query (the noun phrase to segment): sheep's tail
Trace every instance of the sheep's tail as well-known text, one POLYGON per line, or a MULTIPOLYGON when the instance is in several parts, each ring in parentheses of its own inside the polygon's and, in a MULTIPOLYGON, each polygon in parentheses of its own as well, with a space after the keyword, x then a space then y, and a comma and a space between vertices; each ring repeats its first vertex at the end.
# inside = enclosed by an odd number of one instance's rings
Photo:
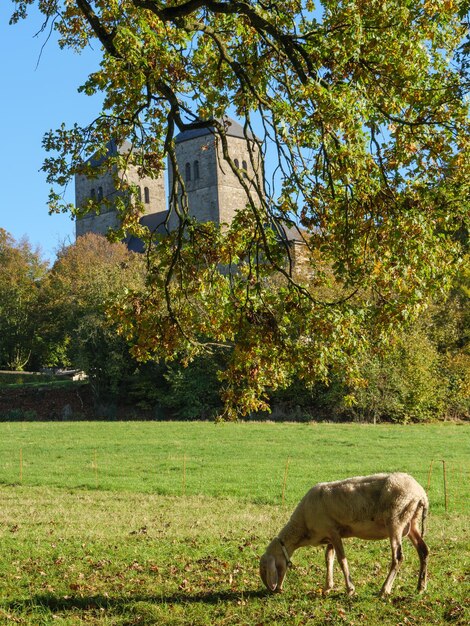
POLYGON ((420 503, 421 509, 422 507, 421 528, 421 536, 424 537, 426 529, 426 522, 429 508, 429 504, 427 498, 423 498, 420 503))

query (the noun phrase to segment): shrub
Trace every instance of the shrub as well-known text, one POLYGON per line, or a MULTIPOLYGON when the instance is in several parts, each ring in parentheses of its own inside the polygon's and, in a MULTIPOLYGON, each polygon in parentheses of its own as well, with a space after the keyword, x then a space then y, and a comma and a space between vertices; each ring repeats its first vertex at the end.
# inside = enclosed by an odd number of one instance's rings
POLYGON ((439 372, 440 359, 436 348, 422 330, 414 329, 400 339, 392 351, 384 356, 371 356, 362 363, 362 371, 365 385, 354 392, 355 401, 351 408, 345 407, 345 412, 350 414, 356 419, 375 422, 381 420, 386 420, 401 423, 427 421, 440 417, 443 410, 446 384, 439 372))
POLYGON ((169 409, 175 418, 184 420, 205 419, 212 419, 222 410, 222 404, 220 396, 220 383, 217 377, 217 371, 219 364, 216 356, 204 356, 196 359, 186 367, 179 366, 169 367, 164 377, 167 381, 168 387, 160 393, 159 402, 162 407, 169 409))
POLYGON ((447 354, 442 357, 442 367, 441 372, 446 382, 444 402, 444 415, 449 418, 470 419, 470 355, 462 352, 455 354, 447 354))

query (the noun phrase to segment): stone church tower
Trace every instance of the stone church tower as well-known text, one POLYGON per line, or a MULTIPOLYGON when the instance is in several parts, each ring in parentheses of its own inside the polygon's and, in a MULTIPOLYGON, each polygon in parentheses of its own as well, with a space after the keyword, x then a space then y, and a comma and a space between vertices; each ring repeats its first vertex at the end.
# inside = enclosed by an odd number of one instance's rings
MULTIPOLYGON (((117 212, 113 207, 113 201, 120 192, 116 190, 113 178, 114 172, 110 170, 95 178, 89 178, 83 175, 75 175, 75 206, 80 206, 90 199, 103 200, 102 208, 99 214, 92 213, 76 220, 76 238, 90 232, 102 235, 106 235, 110 228, 116 228, 119 224, 117 212)), ((148 177, 139 177, 136 166, 130 166, 126 171, 121 173, 127 181, 138 186, 144 209, 144 216, 151 214, 166 212, 166 199, 164 177, 163 173, 159 178, 155 179, 148 177)), ((108 145, 108 156, 112 156, 118 153, 125 154, 130 150, 131 144, 127 142, 120 146, 111 140, 108 145)), ((106 155, 100 159, 91 159, 91 164, 97 167, 103 164, 107 157, 106 155)))
MULTIPOLYGON (((223 157, 220 142, 212 127, 184 131, 175 137, 176 155, 180 173, 184 180, 187 194, 190 214, 201 221, 212 221, 218 224, 230 224, 237 210, 244 207, 247 202, 247 196, 239 180, 223 157)), ((89 215, 76 220, 76 238, 88 232, 105 235, 109 229, 118 226, 118 216, 112 205, 118 192, 114 185, 111 171, 93 179, 76 175, 75 180, 75 196, 76 206, 81 206, 87 199, 107 200, 109 204, 103 205, 102 213, 89 215)), ((145 212, 140 221, 151 229, 161 230, 168 215, 163 173, 158 179, 140 178, 135 167, 131 167, 123 175, 130 181, 139 187, 145 212)), ((252 164, 256 160, 257 148, 254 139, 250 144, 249 150, 242 126, 230 118, 225 118, 227 143, 230 156, 236 166, 240 169, 248 184, 254 174, 252 164)), ((130 144, 126 143, 119 147, 112 140, 109 144, 109 154, 125 153, 131 148, 130 144)), ((172 214, 168 221, 169 228, 174 229, 177 224, 177 216, 172 214)), ((137 251, 143 247, 131 239, 128 243, 130 248, 137 251)), ((172 167, 168 167, 169 189, 172 190, 173 176, 172 167)), ((92 165, 102 165, 105 156, 101 160, 91 161, 92 165)))
MULTIPOLYGON (((247 195, 239 180, 223 157, 221 142, 213 128, 201 128, 182 132, 175 139, 177 160, 180 174, 183 178, 188 199, 189 213, 200 221, 212 221, 217 224, 230 224, 237 210, 247 205, 247 195)), ((236 167, 240 168, 248 184, 254 173, 252 162, 259 160, 252 155, 258 155, 257 144, 252 140, 249 149, 242 126, 230 118, 225 118, 228 152, 236 167)), ((173 169, 169 166, 169 188, 172 189, 173 181, 173 169)), ((177 217, 173 215, 169 225, 175 227, 177 217)))

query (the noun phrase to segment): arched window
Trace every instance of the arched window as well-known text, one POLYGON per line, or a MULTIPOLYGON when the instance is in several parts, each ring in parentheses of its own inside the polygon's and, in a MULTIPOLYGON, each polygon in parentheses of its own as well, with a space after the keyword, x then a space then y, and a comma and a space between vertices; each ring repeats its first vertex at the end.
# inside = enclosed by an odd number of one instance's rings
POLYGON ((197 159, 194 163, 194 180, 199 180, 200 176, 199 167, 199 162, 197 159))
POLYGON ((190 163, 186 163, 185 168, 185 178, 187 182, 191 181, 191 167, 190 163))
POLYGON ((238 169, 239 167, 239 160, 237 159, 235 159, 234 162, 236 168, 238 169))
POLYGON ((150 188, 146 187, 144 189, 144 199, 146 204, 149 204, 150 202, 150 196, 149 189, 150 188))
POLYGON ((103 199, 103 188, 100 186, 98 189, 98 201, 102 201, 103 199))
POLYGON ((248 168, 247 163, 245 160, 243 160, 242 165, 243 170, 245 170, 243 174, 243 175, 246 179, 248 177, 247 172, 248 168))
POLYGON ((96 192, 94 188, 92 188, 90 194, 91 200, 94 201, 95 201, 96 197, 96 192))

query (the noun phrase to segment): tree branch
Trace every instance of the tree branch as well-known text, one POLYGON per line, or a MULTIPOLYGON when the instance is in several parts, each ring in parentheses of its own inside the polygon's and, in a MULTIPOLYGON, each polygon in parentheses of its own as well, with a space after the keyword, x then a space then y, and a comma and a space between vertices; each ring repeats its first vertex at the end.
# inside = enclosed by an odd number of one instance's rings
POLYGON ((108 32, 103 26, 98 15, 95 12, 87 0, 77 0, 77 4, 91 27, 109 54, 116 58, 122 58, 114 45, 114 40, 115 32, 108 32))

